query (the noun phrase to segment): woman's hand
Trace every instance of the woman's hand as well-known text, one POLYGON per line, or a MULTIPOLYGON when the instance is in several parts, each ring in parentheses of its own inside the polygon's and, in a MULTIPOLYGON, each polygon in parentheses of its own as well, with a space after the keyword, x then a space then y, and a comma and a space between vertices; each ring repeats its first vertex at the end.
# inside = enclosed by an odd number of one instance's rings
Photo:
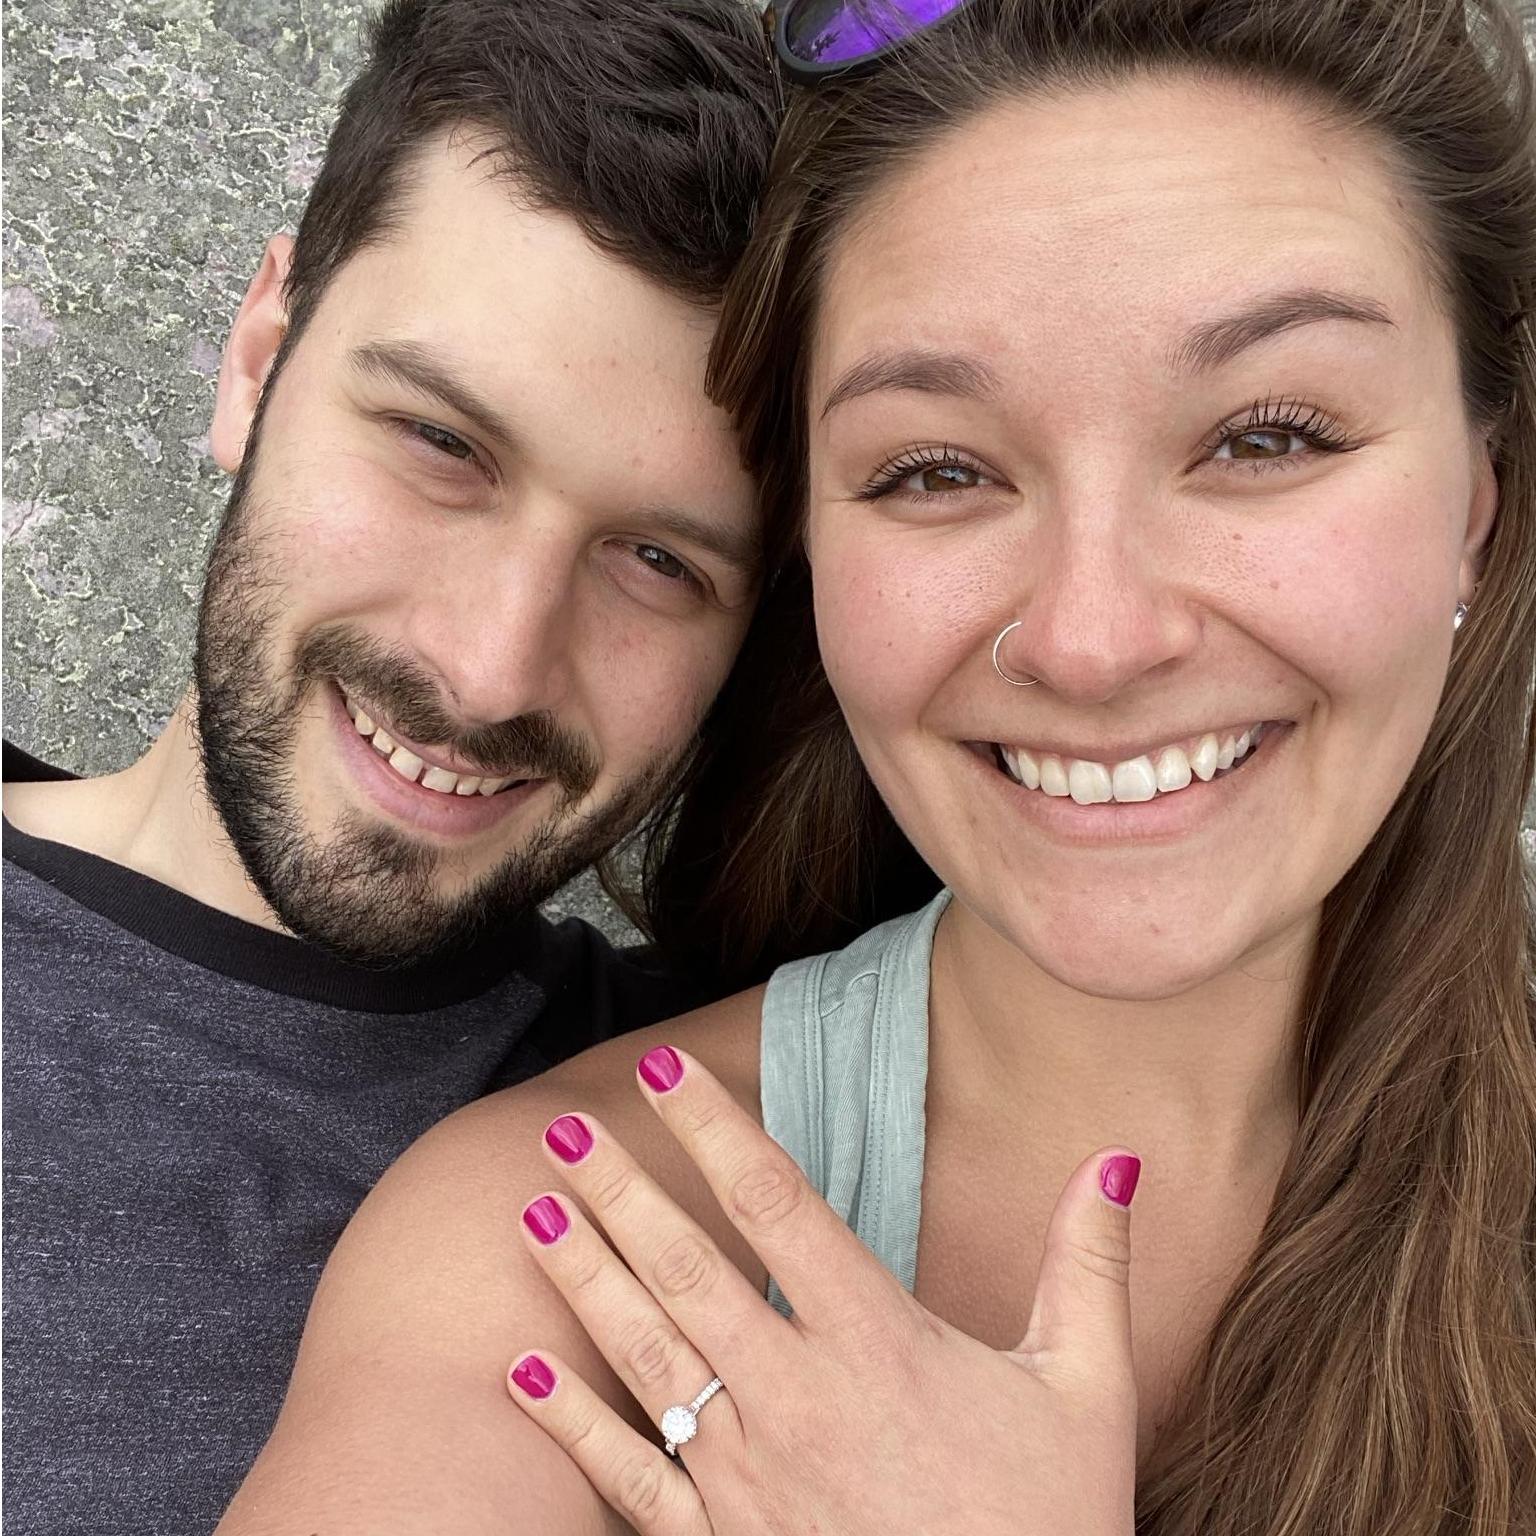
POLYGON ((529 1249, 654 1424, 671 1405, 688 1405, 718 1373, 725 1386, 697 1414, 697 1437, 685 1445, 687 1472, 635 1431, 555 1355, 535 1347, 518 1356, 508 1377, 512 1397, 567 1451, 602 1496, 643 1536, 765 1536, 771 1532, 947 1536, 1131 1536, 1137 1413, 1128 1303, 1129 1205, 1140 1163, 1114 1148, 1094 1153, 1070 1178, 1051 1217, 1028 1329, 1017 1349, 997 1352, 936 1318, 905 1291, 816 1193, 791 1159, 695 1060, 661 1046, 639 1064, 645 1096, 703 1173, 723 1209, 792 1302, 794 1319, 783 1319, 715 1245, 590 1116, 562 1115, 546 1132, 546 1145, 587 1207, 602 1221, 608 1240, 570 1202, 543 1195, 523 1213, 529 1249))

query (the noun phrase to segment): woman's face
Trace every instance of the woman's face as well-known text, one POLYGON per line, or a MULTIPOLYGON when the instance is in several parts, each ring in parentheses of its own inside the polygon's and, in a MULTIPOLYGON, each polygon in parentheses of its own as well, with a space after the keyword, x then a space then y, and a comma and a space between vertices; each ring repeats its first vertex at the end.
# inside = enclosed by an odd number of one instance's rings
POLYGON ((840 241, 828 269, 810 389, 811 553, 822 656, 866 765, 909 837, 962 901, 1064 983, 1105 997, 1168 997, 1240 962, 1306 923, 1384 819, 1424 742, 1446 675, 1457 597, 1467 598, 1496 497, 1488 453, 1461 403, 1453 329, 1432 288, 1407 201, 1366 141, 1244 87, 1172 79, 1010 104, 964 127, 883 190, 840 241), (1011 687, 993 667, 993 642, 1011 624, 999 653, 1005 669, 1038 685, 1011 687), (1262 722, 1262 738, 1228 770, 1229 751, 1262 722))

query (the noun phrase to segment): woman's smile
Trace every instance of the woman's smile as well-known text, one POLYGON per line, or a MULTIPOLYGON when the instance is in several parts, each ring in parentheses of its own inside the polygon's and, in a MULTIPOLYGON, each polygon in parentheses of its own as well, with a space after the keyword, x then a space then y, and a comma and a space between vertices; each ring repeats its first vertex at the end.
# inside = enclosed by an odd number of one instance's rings
MULTIPOLYGON (((1189 754, 1177 745, 1108 767, 1094 760, 1030 753, 983 742, 965 742, 965 759, 984 775, 988 794, 999 794, 1008 813, 1057 841, 1080 847, 1127 848, 1180 842, 1207 829, 1218 830, 1237 807, 1245 806, 1244 827, 1258 814, 1253 795, 1274 791, 1272 773, 1289 754, 1285 750, 1295 730, 1291 721, 1263 722, 1256 739, 1253 729, 1224 735, 1216 767, 1207 773, 1207 752, 1196 746, 1202 773, 1189 768, 1189 754), (1174 758, 1184 758, 1184 770, 1165 775, 1170 783, 1182 777, 1179 787, 1141 795, 1147 763, 1155 782, 1160 761, 1165 770, 1177 767, 1174 758), (1010 757, 1023 770, 1032 758, 1034 786, 1010 766, 1010 757), (1114 787, 1133 779, 1130 794, 1123 798, 1114 787), (1249 743, 1240 757, 1235 748, 1245 735, 1249 743)), ((1202 747, 1212 733, 1195 739, 1202 747)))
POLYGON ((1069 797, 1080 805, 1148 802, 1159 796, 1182 791, 1196 781, 1205 783, 1241 764, 1262 741, 1266 728, 1273 729, 1284 723, 1259 720, 1248 725, 1200 733, 1143 751, 1075 751, 994 743, 999 765, 1016 783, 1054 798, 1069 797))

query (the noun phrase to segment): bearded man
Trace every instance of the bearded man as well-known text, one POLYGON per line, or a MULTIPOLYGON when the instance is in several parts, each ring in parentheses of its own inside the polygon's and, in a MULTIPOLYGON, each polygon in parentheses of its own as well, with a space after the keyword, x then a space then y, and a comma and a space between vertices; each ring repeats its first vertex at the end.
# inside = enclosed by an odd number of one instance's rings
POLYGON ((671 788, 750 623, 759 581, 757 506, 729 424, 703 390, 716 299, 745 238, 773 132, 773 89, 754 14, 738 0, 394 0, 375 21, 368 63, 348 92, 296 238, 271 240, 223 355, 210 442, 234 481, 203 594, 191 689, 147 755, 121 773, 80 781, 7 748, 5 921, 7 1513, 19 1531, 157 1533, 210 1529, 271 1428, 321 1262, 364 1194, 410 1141, 455 1107, 689 1001, 689 987, 615 952, 589 927, 544 921, 538 902, 634 828, 671 788))

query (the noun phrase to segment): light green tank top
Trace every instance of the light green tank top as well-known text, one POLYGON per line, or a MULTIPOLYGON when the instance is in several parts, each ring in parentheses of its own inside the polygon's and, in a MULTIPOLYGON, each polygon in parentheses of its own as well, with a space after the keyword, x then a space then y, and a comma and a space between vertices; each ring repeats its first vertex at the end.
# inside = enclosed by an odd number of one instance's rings
MULTIPOLYGON (((872 929, 842 951, 784 965, 771 976, 763 1002, 761 1036, 761 1102, 766 1130, 793 1156, 811 1183, 909 1292, 914 1288, 924 1159, 930 963, 935 928, 951 896, 946 890, 920 911, 872 929)), ((787 1316, 789 1304, 770 1278, 768 1299, 787 1316)))

